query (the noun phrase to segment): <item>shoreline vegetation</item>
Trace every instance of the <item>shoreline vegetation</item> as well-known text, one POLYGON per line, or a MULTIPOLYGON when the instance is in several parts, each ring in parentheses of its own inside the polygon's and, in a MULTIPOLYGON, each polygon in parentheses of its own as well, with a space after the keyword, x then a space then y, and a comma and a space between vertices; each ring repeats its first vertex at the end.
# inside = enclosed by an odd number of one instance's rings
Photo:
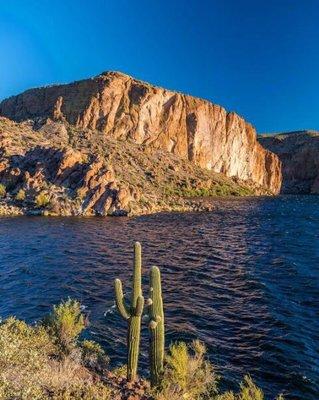
MULTIPOLYGON (((141 245, 135 242, 134 251, 134 264, 131 303, 126 304, 121 281, 115 279, 115 298, 118 311, 128 324, 127 347, 127 364, 113 369, 109 365, 109 358, 100 345, 94 341, 82 339, 82 334, 88 324, 88 320, 82 311, 79 301, 68 299, 53 307, 51 313, 33 325, 29 325, 25 322, 14 317, 10 317, 0 322, 0 400, 160 400, 265 400, 265 396, 249 375, 244 376, 236 393, 229 391, 224 392, 219 389, 220 378, 215 369, 206 356, 206 349, 204 344, 197 340, 191 343, 179 342, 171 343, 165 352, 164 310, 161 287, 161 278, 159 269, 155 266, 150 269, 149 298, 145 300, 145 310, 141 282, 141 245), (140 338, 142 315, 145 315, 149 330, 149 375, 139 376, 138 365, 140 338)), ((279 394, 276 400, 284 400, 283 396, 279 394)))

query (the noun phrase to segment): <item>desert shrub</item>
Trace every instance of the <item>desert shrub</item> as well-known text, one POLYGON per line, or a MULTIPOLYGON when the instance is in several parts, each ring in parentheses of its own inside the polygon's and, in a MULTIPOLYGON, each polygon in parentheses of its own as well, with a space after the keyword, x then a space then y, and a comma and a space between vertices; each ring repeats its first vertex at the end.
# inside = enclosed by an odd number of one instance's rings
POLYGON ((114 376, 119 378, 121 377, 126 378, 127 370, 127 365, 125 364, 123 364, 113 369, 112 372, 114 376))
MULTIPOLYGON (((265 400, 265 398, 262 390, 253 382, 252 378, 248 375, 246 375, 243 380, 243 381, 240 386, 240 391, 237 395, 233 391, 226 392, 218 396, 217 396, 216 400, 265 400)), ((284 400, 283 396, 279 395, 276 399, 277 400, 284 400)))
MULTIPOLYGON (((78 316, 79 307, 77 302, 67 301, 56 307, 52 313, 55 320, 54 329, 42 326, 30 326, 25 323, 14 318, 9 318, 0 324, 0 400, 47 400, 51 399, 60 400, 106 400, 111 399, 110 389, 97 378, 93 376, 81 361, 69 356, 59 358, 60 346, 56 342, 56 336, 51 334, 62 327, 73 326, 73 328, 68 330, 68 335, 75 339, 78 335, 82 325, 78 316), (71 313, 72 317, 63 318, 71 313)), ((87 350, 86 354, 95 352, 101 355, 101 350, 98 345, 91 342, 84 345, 87 350)))
POLYGON ((26 197, 26 195, 25 190, 21 189, 20 189, 16 195, 15 198, 18 201, 24 201, 26 197))
POLYGON ((162 382, 161 392, 156 395, 157 400, 168 400, 187 399, 196 400, 203 399, 207 396, 212 396, 216 391, 217 376, 216 376, 212 366, 205 358, 206 348, 200 341, 195 341, 189 346, 182 342, 171 345, 165 360, 165 367, 162 382))
POLYGON ((10 317, 0 325, 0 370, 2 371, 9 366, 13 368, 16 366, 33 369, 37 368, 41 369, 46 360, 47 354, 53 351, 54 347, 46 331, 43 327, 30 327, 24 322, 11 317, 10 317))
POLYGON ((92 369, 96 369, 105 368, 108 363, 109 360, 101 346, 97 343, 93 341, 89 340, 85 340, 80 343, 82 354, 82 361, 84 365, 92 369))
POLYGON ((241 384, 240 389, 240 395, 239 399, 242 400, 264 400, 264 396, 262 390, 256 386, 252 379, 248 374, 247 376, 245 376, 243 381, 241 384))
POLYGON ((4 184, 0 184, 0 198, 2 198, 6 196, 6 186, 4 184))
POLYGON ((48 357, 54 350, 54 346, 44 328, 40 327, 29 327, 26 323, 13 318, 9 318, 0 325, 0 399, 42 399, 42 391, 39 385, 39 375, 46 371, 48 366, 48 357))
POLYGON ((49 316, 44 319, 44 324, 47 328, 49 333, 53 337, 56 344, 59 348, 62 354, 67 355, 75 348, 76 342, 80 334, 83 330, 85 328, 84 317, 81 311, 80 303, 71 299, 69 299, 52 308, 54 309, 49 316))
POLYGON ((226 183, 216 183, 208 187, 187 187, 183 186, 179 187, 168 186, 164 188, 164 194, 167 196, 193 197, 199 197, 222 196, 230 195, 239 196, 245 196, 253 194, 251 190, 247 188, 239 186, 233 186, 225 182, 226 183))
POLYGON ((43 207, 47 206, 50 202, 49 196, 43 192, 40 192, 35 198, 35 202, 36 206, 40 208, 43 207))

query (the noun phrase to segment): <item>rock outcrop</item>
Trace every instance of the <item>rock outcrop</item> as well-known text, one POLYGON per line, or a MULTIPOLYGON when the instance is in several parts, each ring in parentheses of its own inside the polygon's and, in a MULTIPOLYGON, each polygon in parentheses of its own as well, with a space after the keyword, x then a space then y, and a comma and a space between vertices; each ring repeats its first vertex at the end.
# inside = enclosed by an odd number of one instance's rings
POLYGON ((264 147, 278 155, 282 163, 283 182, 282 187, 282 193, 287 194, 319 194, 319 131, 297 131, 295 132, 283 133, 275 135, 260 135, 259 140, 264 147))
POLYGON ((38 124, 35 130, 33 121, 19 123, 0 117, 0 215, 34 214, 49 215, 97 215, 104 216, 109 215, 118 216, 146 214, 161 211, 211 210, 212 206, 210 202, 200 199, 201 196, 267 194, 267 190, 251 182, 243 182, 199 167, 171 153, 132 142, 108 138, 102 131, 76 128, 65 122, 46 121, 44 125, 38 124))
POLYGON ((279 192, 281 184, 281 166, 277 156, 264 148, 257 142, 255 129, 241 117, 234 113, 227 113, 224 108, 204 100, 152 86, 123 74, 114 72, 106 72, 94 78, 63 85, 58 85, 29 90, 17 96, 4 100, 0 105, 0 115, 4 116, 18 122, 29 120, 37 121, 49 118, 81 129, 100 130, 107 138, 119 140, 129 140, 150 149, 167 151, 200 167, 245 181, 250 181, 274 194, 279 192))

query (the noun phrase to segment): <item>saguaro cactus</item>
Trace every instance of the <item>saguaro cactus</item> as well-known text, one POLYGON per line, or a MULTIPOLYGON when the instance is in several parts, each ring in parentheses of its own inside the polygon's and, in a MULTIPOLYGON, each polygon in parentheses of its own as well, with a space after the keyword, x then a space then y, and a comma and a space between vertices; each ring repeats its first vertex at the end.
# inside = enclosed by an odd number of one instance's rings
POLYGON ((150 298, 148 301, 149 329, 150 333, 150 347, 149 351, 150 361, 151 383, 153 387, 158 385, 160 382, 160 378, 163 371, 163 365, 165 341, 164 322, 164 316, 161 283, 161 275, 158 267, 153 266, 150 272, 150 298))
POLYGON ((137 241, 134 246, 134 260, 133 283, 130 308, 125 303, 121 280, 117 279, 115 281, 115 295, 117 308, 121 316, 128 321, 127 346, 128 349, 127 354, 127 379, 130 381, 135 380, 137 373, 138 362, 140 342, 141 318, 144 306, 144 299, 142 295, 141 280, 141 245, 137 241))

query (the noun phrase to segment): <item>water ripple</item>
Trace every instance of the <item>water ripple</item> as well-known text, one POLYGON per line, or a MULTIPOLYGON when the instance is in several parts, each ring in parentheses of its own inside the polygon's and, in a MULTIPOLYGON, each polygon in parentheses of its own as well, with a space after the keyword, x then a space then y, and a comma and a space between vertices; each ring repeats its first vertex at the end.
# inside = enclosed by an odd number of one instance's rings
MULTIPOLYGON (((137 240, 142 241, 144 252, 144 284, 147 289, 149 265, 159 265, 162 270, 168 341, 198 337, 207 343, 210 358, 225 377, 223 384, 234 388, 244 373, 250 372, 271 398, 281 391, 288 393, 287 399, 317 400, 319 396, 319 218, 318 197, 292 197, 225 200, 216 201, 217 210, 211 213, 161 214, 133 219, 71 218, 1 218, 0 230, 0 316, 13 314, 33 322, 49 310, 50 306, 69 296, 79 299, 89 314, 91 323, 87 335, 101 342, 114 361, 125 362, 125 323, 115 311, 112 282, 116 276, 124 280, 126 289, 130 289, 129 275, 132 268, 132 243, 137 240)), ((147 330, 144 326, 142 333, 143 341, 141 367, 146 365, 147 330)))

